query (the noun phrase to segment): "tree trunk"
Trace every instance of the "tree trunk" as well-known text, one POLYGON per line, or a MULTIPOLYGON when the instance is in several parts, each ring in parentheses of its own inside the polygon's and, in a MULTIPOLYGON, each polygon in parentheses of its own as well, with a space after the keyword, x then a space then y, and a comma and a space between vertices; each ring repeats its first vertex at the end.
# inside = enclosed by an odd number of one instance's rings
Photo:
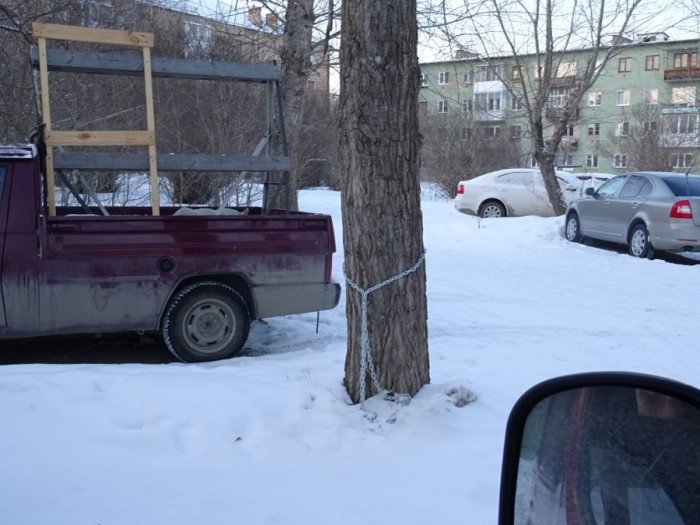
MULTIPOLYGON (((280 52, 281 66, 281 86, 284 99, 284 110, 285 124, 292 163, 290 175, 290 209, 298 210, 298 200, 297 195, 303 162, 300 153, 300 145, 307 83, 311 68, 312 36, 313 25, 315 20, 313 0, 288 0, 285 18, 284 33, 280 52)), ((281 191, 273 191, 271 205, 280 208, 284 207, 284 195, 281 191)))
MULTIPOLYGON (((339 144, 338 159, 342 190, 343 236, 347 276, 362 289, 366 289, 402 272, 416 263, 424 251, 422 237, 422 216, 420 206, 418 109, 419 71, 417 57, 416 0, 346 0, 342 7, 341 82, 339 105, 339 144)), ((368 305, 368 331, 372 357, 381 387, 393 393, 415 395, 429 380, 425 264, 421 264, 417 270, 371 293, 368 305)), ((360 396, 361 295, 347 285, 346 301, 348 329, 348 348, 345 366, 345 385, 353 401, 358 403, 360 396)), ((369 380, 365 378, 367 397, 378 393, 369 380)))
POLYGON ((554 163, 555 157, 551 155, 542 155, 538 160, 546 191, 550 202, 554 210, 555 215, 559 216, 564 214, 567 206, 559 184, 555 174, 555 167, 554 163))
MULTIPOLYGON (((563 215, 566 210, 566 204, 560 187, 555 174, 555 152, 559 146, 561 134, 557 136, 553 137, 554 141, 544 141, 543 124, 540 119, 532 119, 531 122, 532 135, 533 155, 539 166, 549 201, 554 211, 555 215, 563 215)), ((541 100, 536 102, 543 104, 541 100)), ((542 109, 538 109, 540 115, 542 109)))

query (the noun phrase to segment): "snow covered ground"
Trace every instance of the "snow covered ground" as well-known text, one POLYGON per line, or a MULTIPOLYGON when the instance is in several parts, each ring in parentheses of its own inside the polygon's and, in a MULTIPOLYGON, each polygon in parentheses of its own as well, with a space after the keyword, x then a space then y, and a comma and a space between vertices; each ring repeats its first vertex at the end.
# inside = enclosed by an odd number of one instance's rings
MULTIPOLYGON (((0 523, 17 524, 233 524, 492 524, 496 522, 502 442, 508 412, 519 396, 537 382, 557 375, 594 370, 626 370, 660 374, 700 387, 700 324, 694 320, 700 305, 700 267, 636 259, 615 251, 568 243, 561 235, 563 220, 532 217, 482 221, 455 212, 451 200, 423 200, 428 283, 431 381, 408 406, 399 408, 374 398, 367 405, 380 416, 372 423, 357 406, 350 406, 342 385, 346 338, 343 295, 339 308, 322 314, 319 334, 315 333, 316 314, 292 316, 254 325, 243 356, 227 361, 201 365, 7 365, 0 368, 0 523), (478 400, 460 408, 454 402, 461 387, 477 394, 478 400)), ((341 239, 340 194, 323 189, 301 193, 302 209, 333 214, 337 240, 341 239)), ((334 260, 334 277, 342 282, 342 250, 334 260)))

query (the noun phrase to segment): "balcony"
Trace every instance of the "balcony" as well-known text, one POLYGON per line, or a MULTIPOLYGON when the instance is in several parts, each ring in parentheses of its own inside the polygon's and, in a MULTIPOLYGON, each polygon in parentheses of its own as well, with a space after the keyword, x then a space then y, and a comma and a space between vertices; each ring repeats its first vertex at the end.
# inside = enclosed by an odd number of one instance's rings
POLYGON ((687 67, 685 68, 680 68, 668 69, 664 71, 664 80, 672 82, 677 81, 700 80, 700 67, 687 67))
POLYGON ((503 110, 480 110, 478 109, 473 112, 473 117, 474 121, 481 122, 498 122, 506 120, 506 112, 503 110))
POLYGON ((574 84, 577 78, 574 74, 569 76, 557 77, 551 78, 550 83, 552 87, 572 87, 574 84))
MULTIPOLYGON (((545 113, 547 119, 552 120, 558 120, 561 118, 564 108, 552 107, 547 107, 545 113)), ((577 107, 572 109, 569 119, 575 119, 580 117, 580 109, 577 107)))

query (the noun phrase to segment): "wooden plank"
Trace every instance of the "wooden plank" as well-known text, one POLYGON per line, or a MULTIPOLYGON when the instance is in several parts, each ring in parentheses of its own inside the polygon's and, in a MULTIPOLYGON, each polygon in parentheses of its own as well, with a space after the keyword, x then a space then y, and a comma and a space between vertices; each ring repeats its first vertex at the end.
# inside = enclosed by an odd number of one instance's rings
POLYGON ((56 205, 55 192, 54 155, 53 148, 47 146, 46 151, 46 157, 45 161, 46 171, 47 198, 48 212, 49 216, 54 217, 56 214, 56 205))
POLYGON ((47 58, 47 52, 46 41, 43 37, 38 40, 39 52, 40 80, 41 93, 42 115, 42 119, 46 126, 45 131, 51 131, 51 122, 48 75, 47 58))
MULTIPOLYGON (((39 53, 40 79, 42 116, 42 120, 45 126, 44 130, 45 134, 51 132, 51 120, 47 58, 47 50, 46 41, 43 37, 38 39, 39 53)), ((53 161, 53 148, 47 145, 47 150, 45 163, 46 171, 46 181, 47 193, 46 197, 49 216, 56 216, 55 187, 55 177, 53 161)))
MULTIPOLYGON (((264 82, 279 80, 280 76, 279 67, 274 64, 256 64, 179 59, 160 57, 152 57, 151 62, 152 77, 157 78, 175 78, 197 80, 264 82)), ((136 55, 75 51, 56 49, 48 49, 47 60, 48 70, 80 73, 115 74, 130 76, 141 76, 143 72, 143 62, 141 57, 136 55)), ((30 52, 33 64, 39 63, 39 50, 33 45, 30 52)))
MULTIPOLYGON (((213 172, 242 172, 289 171, 291 167, 290 157, 278 156, 262 157, 254 156, 191 154, 157 154, 158 171, 190 171, 213 172)), ((99 171, 140 171, 145 172, 149 170, 149 156, 144 152, 122 153, 54 152, 54 164, 57 169, 75 169, 99 171)))
POLYGON ((34 37, 41 38, 109 44, 129 46, 146 47, 153 47, 154 43, 154 37, 152 33, 132 31, 133 30, 114 30, 65 25, 34 22, 32 25, 34 37))
MULTIPOLYGON (((155 134, 155 120, 153 104, 153 97, 151 71, 151 61, 150 48, 143 47, 143 62, 145 95, 145 101, 147 116, 147 130, 155 134)), ((149 145, 148 151, 150 179, 150 189, 152 209, 152 213, 155 217, 159 215, 159 190, 157 164, 157 153, 155 144, 149 145)))
POLYGON ((53 131, 47 132, 45 137, 47 146, 136 146, 140 145, 145 146, 155 145, 155 133, 151 131, 70 131, 53 131))

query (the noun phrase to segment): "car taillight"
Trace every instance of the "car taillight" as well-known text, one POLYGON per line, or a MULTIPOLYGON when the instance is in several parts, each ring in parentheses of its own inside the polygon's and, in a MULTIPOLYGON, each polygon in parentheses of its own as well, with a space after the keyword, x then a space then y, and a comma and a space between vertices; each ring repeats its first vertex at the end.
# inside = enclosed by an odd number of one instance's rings
POLYGON ((677 202, 672 206, 670 214, 670 218, 692 219, 693 217, 691 208, 689 200, 683 200, 677 202))
POLYGON ((465 188, 464 184, 460 184, 462 183, 458 184, 456 194, 459 195, 460 195, 465 193, 465 188))

